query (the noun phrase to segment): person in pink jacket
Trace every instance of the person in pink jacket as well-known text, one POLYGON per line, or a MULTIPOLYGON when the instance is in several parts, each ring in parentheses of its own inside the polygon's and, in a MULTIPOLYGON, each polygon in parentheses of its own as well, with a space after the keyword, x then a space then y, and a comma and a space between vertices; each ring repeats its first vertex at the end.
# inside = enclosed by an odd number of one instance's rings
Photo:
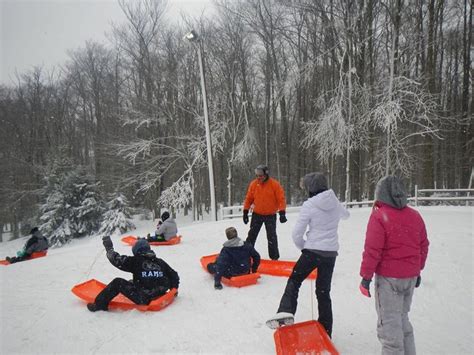
POLYGON ((382 346, 382 354, 416 354, 413 328, 408 317, 409 312, 415 287, 419 287, 421 280, 421 271, 424 267, 427 257, 429 243, 423 219, 417 211, 407 206, 407 196, 403 183, 397 176, 386 176, 378 182, 375 192, 375 203, 367 227, 365 243, 360 270, 361 282, 359 287, 362 294, 371 298, 370 284, 375 274, 375 304, 378 317, 377 328, 377 334, 382 346))

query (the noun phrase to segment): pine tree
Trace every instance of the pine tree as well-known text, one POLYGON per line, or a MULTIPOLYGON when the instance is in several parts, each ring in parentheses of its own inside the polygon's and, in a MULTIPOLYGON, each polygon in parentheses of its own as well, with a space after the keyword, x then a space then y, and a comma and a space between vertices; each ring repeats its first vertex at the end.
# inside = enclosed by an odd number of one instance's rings
POLYGON ((119 192, 116 192, 107 203, 106 207, 106 211, 103 216, 103 221, 98 234, 101 236, 109 235, 109 236, 117 232, 120 233, 124 233, 129 230, 135 229, 135 225, 131 221, 131 208, 129 207, 129 203, 125 195, 119 192))
POLYGON ((87 174, 76 173, 77 175, 69 177, 73 179, 71 183, 73 189, 72 194, 74 210, 73 217, 76 230, 76 238, 92 234, 99 229, 102 218, 102 214, 104 210, 102 199, 99 192, 98 183, 93 183, 91 177, 87 174))
POLYGON ((41 224, 39 228, 43 234, 49 238, 50 245, 54 247, 63 245, 72 239, 81 237, 95 233, 99 229, 103 209, 101 196, 98 192, 98 183, 93 182, 89 174, 82 168, 73 168, 72 165, 65 161, 55 161, 48 175, 45 177, 46 183, 43 189, 44 202, 40 207, 41 216, 40 217, 41 224))

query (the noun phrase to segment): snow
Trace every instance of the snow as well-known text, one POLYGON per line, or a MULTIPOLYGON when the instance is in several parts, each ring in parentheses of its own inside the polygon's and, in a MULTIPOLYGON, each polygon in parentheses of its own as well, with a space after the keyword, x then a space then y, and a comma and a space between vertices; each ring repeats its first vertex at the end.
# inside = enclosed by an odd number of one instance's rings
MULTIPOLYGON (((115 277, 129 278, 130 274, 115 268, 107 261, 100 238, 82 238, 60 248, 50 250, 47 257, 0 268, 1 291, 0 296, 0 354, 33 353, 37 354, 172 353, 271 354, 275 352, 273 332, 265 326, 265 321, 275 314, 286 283, 286 278, 263 275, 257 285, 239 289, 226 287, 220 291, 214 290, 211 276, 202 270, 199 260, 201 256, 218 252, 225 239, 224 229, 233 225, 244 239, 249 228, 240 219, 211 222, 188 223, 178 217, 178 226, 183 238, 181 245, 152 248, 178 272, 181 279, 179 294, 175 302, 160 312, 119 311, 90 313, 84 303, 69 291, 74 285, 92 278, 108 283, 115 277)), ((420 211, 425 220, 431 245, 421 285, 416 291, 410 315, 414 327, 418 354, 472 354, 474 350, 473 333, 473 231, 474 207, 420 207, 420 211)), ((359 293, 358 286, 360 279, 358 275, 366 225, 370 211, 368 208, 351 209, 351 217, 340 225, 340 251, 333 278, 332 293, 334 318, 333 341, 341 354, 380 354, 380 347, 376 334, 376 315, 373 298, 365 298, 359 293)), ((281 260, 296 260, 300 254, 291 241, 291 232, 298 213, 288 213, 288 222, 277 226, 280 246, 281 260)), ((300 291, 296 322, 317 318, 317 305, 313 294, 314 282, 305 281, 300 291)), ((14 255, 27 239, 0 243, 0 256, 14 255)), ((138 229, 132 233, 142 236, 154 230, 155 222, 135 220, 138 229)), ((264 229, 261 230, 256 246, 263 258, 268 258, 264 229)), ((116 235, 113 239, 116 251, 129 255, 131 251, 116 235)))

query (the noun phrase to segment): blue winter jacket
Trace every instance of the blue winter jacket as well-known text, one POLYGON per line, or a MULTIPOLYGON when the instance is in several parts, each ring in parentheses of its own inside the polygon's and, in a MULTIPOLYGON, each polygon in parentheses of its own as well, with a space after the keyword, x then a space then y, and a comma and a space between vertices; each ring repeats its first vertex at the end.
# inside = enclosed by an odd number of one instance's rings
POLYGON ((215 280, 220 281, 221 277, 230 277, 249 273, 250 271, 256 272, 260 263, 260 255, 251 244, 242 241, 240 238, 236 237, 225 242, 223 247, 216 261, 216 269, 215 280))

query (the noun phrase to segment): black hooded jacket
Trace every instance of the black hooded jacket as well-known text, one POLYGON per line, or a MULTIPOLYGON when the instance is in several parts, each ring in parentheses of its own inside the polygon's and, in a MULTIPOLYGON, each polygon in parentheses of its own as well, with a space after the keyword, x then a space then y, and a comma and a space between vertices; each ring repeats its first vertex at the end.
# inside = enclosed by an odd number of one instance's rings
POLYGON ((154 252, 150 250, 146 252, 133 256, 120 255, 112 249, 107 252, 107 257, 112 264, 119 269, 133 274, 133 282, 137 287, 141 289, 151 298, 166 293, 166 291, 172 288, 178 289, 179 285, 179 278, 178 273, 167 264, 164 260, 157 258, 154 252))
POLYGON ((30 255, 35 252, 43 251, 48 249, 48 240, 38 232, 35 232, 31 238, 27 241, 24 247, 24 249, 27 255, 30 255))

